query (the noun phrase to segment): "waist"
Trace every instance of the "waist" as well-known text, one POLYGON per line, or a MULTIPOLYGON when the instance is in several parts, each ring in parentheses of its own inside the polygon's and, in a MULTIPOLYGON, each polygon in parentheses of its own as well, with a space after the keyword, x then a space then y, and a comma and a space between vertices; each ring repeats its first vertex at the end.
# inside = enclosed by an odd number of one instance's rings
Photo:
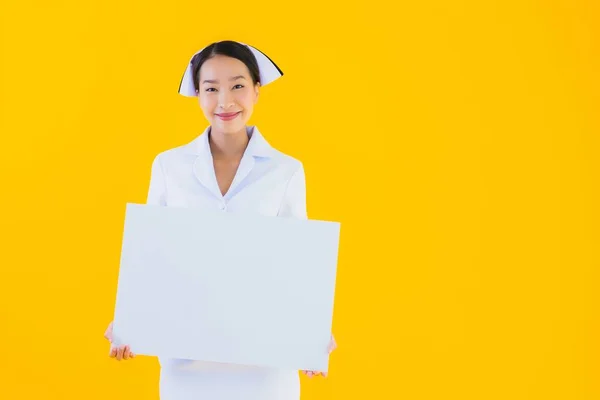
POLYGON ((268 367, 227 363, 212 362, 206 361, 200 361, 183 359, 163 358, 159 358, 160 365, 162 370, 173 371, 195 371, 199 372, 203 371, 208 372, 236 372, 259 373, 299 373, 296 370, 268 367))

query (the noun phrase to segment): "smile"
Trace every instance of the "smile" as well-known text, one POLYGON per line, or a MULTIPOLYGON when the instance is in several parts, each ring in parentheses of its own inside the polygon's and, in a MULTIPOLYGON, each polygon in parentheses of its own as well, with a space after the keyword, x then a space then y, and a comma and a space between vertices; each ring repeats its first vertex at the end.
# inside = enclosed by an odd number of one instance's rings
POLYGON ((240 112, 232 113, 228 113, 216 114, 220 119, 226 121, 231 120, 238 116, 240 113, 241 115, 241 110, 240 112))

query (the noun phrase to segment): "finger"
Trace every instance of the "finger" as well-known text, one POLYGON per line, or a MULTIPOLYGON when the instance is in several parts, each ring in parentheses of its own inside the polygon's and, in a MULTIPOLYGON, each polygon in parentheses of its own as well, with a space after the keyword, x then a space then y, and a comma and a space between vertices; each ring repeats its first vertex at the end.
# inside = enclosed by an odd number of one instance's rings
POLYGON ((128 360, 129 358, 129 346, 125 346, 124 349, 123 354, 123 358, 124 360, 128 360))
POLYGON ((130 359, 134 358, 134 354, 133 353, 131 350, 131 346, 127 345, 129 346, 126 346, 126 358, 124 359, 130 359))
POLYGON ((112 345, 109 353, 109 357, 113 358, 116 357, 117 352, 117 348, 113 346, 112 345))
POLYGON ((120 346, 117 351, 117 354, 116 359, 119 361, 121 361, 123 356, 124 347, 122 346, 120 346))
POLYGON ((330 353, 337 348, 337 344, 334 338, 332 337, 328 346, 328 352, 330 353))
POLYGON ((104 336, 107 340, 112 341, 112 329, 113 323, 111 322, 105 331, 104 336))

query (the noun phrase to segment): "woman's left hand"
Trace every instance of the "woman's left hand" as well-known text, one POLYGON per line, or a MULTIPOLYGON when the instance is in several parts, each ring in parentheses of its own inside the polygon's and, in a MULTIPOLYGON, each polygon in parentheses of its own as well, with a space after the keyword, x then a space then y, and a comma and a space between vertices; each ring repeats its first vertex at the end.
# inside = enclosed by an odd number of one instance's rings
MULTIPOLYGON (((312 378, 321 375, 324 377, 328 376, 326 372, 314 371, 310 371, 302 370, 302 373, 312 378)), ((337 344, 333 335, 332 333, 331 338, 328 347, 328 353, 330 354, 337 348, 337 344)))

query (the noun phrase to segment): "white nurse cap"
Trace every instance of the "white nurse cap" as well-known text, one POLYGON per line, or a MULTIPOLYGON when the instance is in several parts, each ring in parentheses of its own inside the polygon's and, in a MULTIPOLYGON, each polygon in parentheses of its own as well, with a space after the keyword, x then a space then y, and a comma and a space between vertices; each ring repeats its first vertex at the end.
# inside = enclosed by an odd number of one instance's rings
MULTIPOLYGON (((267 85, 282 76, 283 76, 283 73, 279 67, 267 56, 259 50, 249 45, 239 42, 237 42, 249 48, 252 52, 257 60, 260 76, 261 86, 267 85)), ((200 53, 204 48, 194 54, 190 60, 180 83, 179 94, 188 97, 198 97, 194 86, 192 64, 193 57, 200 53)))

